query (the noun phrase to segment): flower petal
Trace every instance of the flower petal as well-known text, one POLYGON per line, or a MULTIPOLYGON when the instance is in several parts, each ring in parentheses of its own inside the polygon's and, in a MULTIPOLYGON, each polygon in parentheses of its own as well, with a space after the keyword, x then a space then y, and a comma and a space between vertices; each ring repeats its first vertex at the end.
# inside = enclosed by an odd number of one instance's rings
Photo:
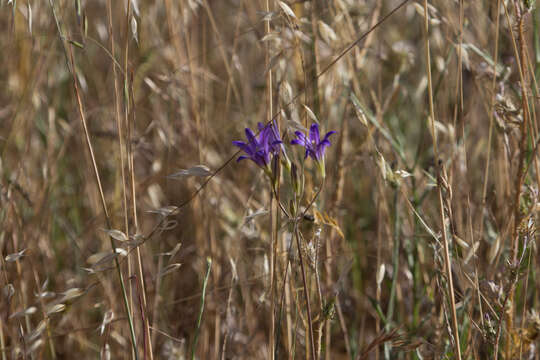
POLYGON ((325 148, 331 146, 331 142, 329 140, 325 139, 319 143, 317 147, 320 148, 324 149, 325 148))
POLYGON ((259 150, 261 151, 257 151, 256 153, 252 158, 252 160, 262 167, 266 166, 269 162, 269 157, 268 153, 263 152, 265 151, 259 150))
POLYGON ((317 144, 320 142, 319 128, 318 125, 319 124, 313 123, 310 128, 309 134, 309 138, 310 142, 317 144))
POLYGON ((319 155, 318 151, 312 148, 308 149, 307 150, 308 154, 313 160, 318 161, 322 158, 319 155))
POLYGON ((270 149, 270 143, 269 145, 270 138, 269 133, 267 128, 266 128, 262 130, 259 135, 259 145, 258 149, 261 149, 261 147, 263 152, 264 150, 264 153, 268 153, 270 149))
POLYGON ((238 147, 249 155, 253 155, 254 151, 254 150, 250 145, 240 141, 233 141, 233 145, 234 145, 238 147))
POLYGON ((256 145, 257 143, 256 137, 255 136, 251 129, 247 128, 245 128, 245 130, 246 138, 247 138, 250 145, 256 145))
POLYGON ((233 145, 237 146, 241 148, 244 146, 248 145, 247 144, 241 141, 232 141, 233 145))
POLYGON ((279 131, 276 124, 275 120, 274 120, 269 127, 273 136, 274 140, 281 141, 281 139, 279 131))
POLYGON ((307 146, 305 145, 309 144, 309 141, 305 135, 305 134, 299 131, 295 131, 295 135, 297 136, 297 139, 292 141, 296 141, 298 145, 307 146))
POLYGON ((323 140, 324 142, 324 140, 328 140, 328 138, 332 135, 338 133, 335 131, 331 131, 327 132, 323 140))

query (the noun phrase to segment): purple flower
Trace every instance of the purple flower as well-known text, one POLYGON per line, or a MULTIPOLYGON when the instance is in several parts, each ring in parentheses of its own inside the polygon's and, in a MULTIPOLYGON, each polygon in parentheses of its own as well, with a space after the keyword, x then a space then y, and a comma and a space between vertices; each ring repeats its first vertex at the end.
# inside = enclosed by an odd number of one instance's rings
POLYGON ((285 147, 283 143, 277 126, 275 120, 269 124, 265 126, 261 123, 258 123, 259 131, 261 132, 266 129, 268 132, 269 142, 272 154, 275 155, 281 155, 280 159, 281 159, 286 168, 290 171, 291 167, 291 163, 286 151, 285 147))
POLYGON ((233 141, 233 144, 243 150, 246 154, 239 157, 236 161, 240 161, 246 159, 250 159, 256 163, 259 166, 267 171, 270 171, 270 166, 271 156, 278 154, 280 149, 279 144, 283 143, 279 138, 279 133, 275 130, 273 125, 265 126, 261 123, 258 124, 259 130, 258 138, 248 127, 245 130, 246 137, 248 142, 247 143, 240 141, 233 141))
POLYGON ((305 149, 305 159, 309 156, 316 161, 320 171, 323 178, 325 177, 325 173, 324 156, 325 149, 331 145, 329 138, 332 134, 337 133, 334 131, 329 131, 321 141, 318 125, 315 123, 311 125, 309 132, 309 137, 300 131, 296 131, 295 134, 298 138, 291 141, 291 145, 302 145, 305 149))
POLYGON ((315 123, 311 125, 309 133, 309 138, 303 133, 299 131, 294 132, 298 139, 291 140, 291 144, 295 145, 299 145, 303 146, 306 150, 305 155, 305 159, 309 155, 313 159, 319 162, 323 160, 326 147, 331 145, 330 141, 328 140, 330 136, 337 132, 333 131, 328 132, 322 140, 320 138, 318 125, 315 123))
POLYGON ((271 151, 273 155, 278 155, 281 149, 284 149, 279 132, 274 120, 270 124, 264 125, 260 122, 258 124, 259 134, 262 134, 263 132, 267 132, 268 143, 271 151))

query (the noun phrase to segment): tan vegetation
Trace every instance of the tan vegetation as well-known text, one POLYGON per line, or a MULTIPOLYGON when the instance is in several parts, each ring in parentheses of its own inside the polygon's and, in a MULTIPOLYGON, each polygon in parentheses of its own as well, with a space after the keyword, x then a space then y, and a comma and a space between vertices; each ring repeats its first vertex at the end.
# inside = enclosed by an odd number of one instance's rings
POLYGON ((537 75, 540 70, 540 19, 533 0, 367 0, 282 0, 75 1, 0 0, 0 359, 470 359, 538 359, 539 320, 536 227, 540 188, 537 75), (279 149, 264 172, 251 161, 236 162, 240 152, 231 141, 244 139, 244 130, 275 119, 287 155, 279 149), (296 131, 304 131, 317 121, 322 134, 336 130, 323 159, 305 158, 301 146, 290 146, 296 131))

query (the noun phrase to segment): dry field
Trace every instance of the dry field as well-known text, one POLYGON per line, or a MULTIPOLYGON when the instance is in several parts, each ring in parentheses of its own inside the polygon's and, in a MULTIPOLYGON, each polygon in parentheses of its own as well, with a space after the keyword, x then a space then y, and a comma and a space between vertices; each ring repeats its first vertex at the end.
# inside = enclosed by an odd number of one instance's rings
POLYGON ((540 18, 533 0, 160 0, 0 0, 0 359, 33 359, 453 359, 538 359, 540 266, 535 238, 540 204, 539 108, 540 18))

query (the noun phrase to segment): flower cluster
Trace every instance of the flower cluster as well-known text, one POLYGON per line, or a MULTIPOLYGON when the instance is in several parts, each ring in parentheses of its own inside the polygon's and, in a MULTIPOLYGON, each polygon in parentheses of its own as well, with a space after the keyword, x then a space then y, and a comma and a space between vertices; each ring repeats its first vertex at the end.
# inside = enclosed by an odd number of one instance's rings
POLYGON ((325 170, 324 155, 325 149, 331 145, 329 138, 331 135, 337 133, 334 131, 329 131, 321 141, 318 125, 315 123, 311 125, 309 132, 309 136, 307 136, 303 133, 299 131, 294 132, 298 139, 291 140, 291 144, 303 146, 305 149, 305 158, 310 157, 315 161, 323 178, 325 177, 325 170))
MULTIPOLYGON (((237 161, 245 159, 249 159, 255 162, 258 166, 262 168, 271 176, 272 171, 270 165, 273 156, 278 156, 282 151, 285 155, 285 149, 275 122, 272 122, 265 126, 261 123, 257 123, 259 132, 258 138, 251 129, 247 128, 245 130, 247 142, 237 141, 233 141, 233 144, 243 150, 246 155, 240 156, 237 161)), ((305 148, 305 158, 310 157, 315 161, 323 178, 325 177, 325 168, 324 155, 326 148, 331 145, 329 138, 336 131, 330 131, 321 139, 318 125, 315 123, 310 126, 309 134, 307 135, 299 131, 294 132, 297 138, 291 141, 291 145, 299 145, 305 148)), ((289 163, 286 155, 284 156, 289 163)))

